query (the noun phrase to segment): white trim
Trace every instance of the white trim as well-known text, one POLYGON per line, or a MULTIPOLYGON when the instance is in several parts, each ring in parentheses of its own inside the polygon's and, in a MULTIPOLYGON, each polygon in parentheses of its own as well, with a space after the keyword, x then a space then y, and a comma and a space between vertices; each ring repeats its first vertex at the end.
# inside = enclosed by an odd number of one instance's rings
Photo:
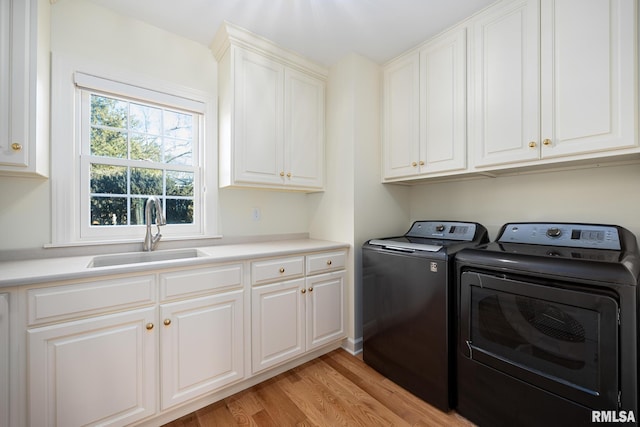
POLYGON ((196 113, 204 113, 205 109, 204 102, 178 96, 161 91, 149 89, 132 84, 124 83, 81 72, 74 72, 74 81, 77 87, 96 90, 118 95, 124 96, 128 98, 135 98, 160 104, 167 106, 176 107, 196 113))
POLYGON ((199 217, 199 227, 176 225, 162 227, 162 235, 180 239, 216 237, 218 224, 217 161, 217 106, 214 97, 206 92, 120 70, 113 70, 103 64, 89 63, 78 58, 68 58, 53 52, 52 57, 52 104, 57 107, 52 109, 51 141, 52 147, 51 160, 52 246, 62 246, 92 242, 96 244, 113 240, 129 241, 136 239, 142 241, 144 226, 128 227, 126 232, 116 232, 112 230, 101 236, 83 236, 81 224, 80 188, 81 180, 80 142, 81 132, 80 90, 76 89, 76 81, 84 85, 91 86, 104 83, 101 90, 106 90, 110 87, 118 91, 131 85, 138 95, 155 91, 160 95, 149 100, 171 105, 171 99, 178 100, 178 104, 173 106, 202 114, 198 130, 202 138, 201 146, 196 147, 198 162, 195 166, 196 180, 200 181, 200 212, 194 212, 194 220, 199 217))

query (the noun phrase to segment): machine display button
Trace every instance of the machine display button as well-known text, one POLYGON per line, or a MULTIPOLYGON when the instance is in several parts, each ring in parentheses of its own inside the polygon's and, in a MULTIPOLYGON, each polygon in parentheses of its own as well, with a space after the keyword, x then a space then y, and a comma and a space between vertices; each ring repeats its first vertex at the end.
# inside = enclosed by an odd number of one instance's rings
POLYGON ((556 227, 552 227, 546 230, 548 231, 546 232, 547 236, 554 238, 560 237, 562 235, 562 231, 558 228, 556 227))

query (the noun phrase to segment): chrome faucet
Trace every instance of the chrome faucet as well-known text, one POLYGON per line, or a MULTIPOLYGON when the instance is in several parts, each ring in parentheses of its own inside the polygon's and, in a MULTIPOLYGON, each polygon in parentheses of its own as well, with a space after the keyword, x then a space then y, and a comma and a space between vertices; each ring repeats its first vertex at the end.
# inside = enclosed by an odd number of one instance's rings
POLYGON ((160 201, 157 196, 152 196, 147 199, 145 206, 145 215, 146 233, 143 248, 144 251, 153 251, 159 242, 162 236, 160 233, 160 226, 165 225, 166 221, 162 212, 160 201), (159 231, 154 235, 152 235, 151 228, 152 217, 151 213, 153 205, 155 206, 156 216, 156 225, 159 231))

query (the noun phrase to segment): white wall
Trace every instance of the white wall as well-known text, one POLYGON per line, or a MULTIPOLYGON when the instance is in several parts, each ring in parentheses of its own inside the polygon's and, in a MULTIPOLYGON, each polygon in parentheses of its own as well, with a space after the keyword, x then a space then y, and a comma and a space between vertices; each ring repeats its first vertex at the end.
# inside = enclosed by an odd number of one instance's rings
POLYGON ((486 226, 492 240, 496 238, 501 225, 507 222, 545 221, 599 223, 621 225, 640 237, 640 165, 597 167, 585 169, 529 174, 514 176, 422 185, 413 187, 411 191, 411 220, 426 219, 448 219, 477 221, 486 226))
POLYGON ((348 262, 355 267, 348 274, 348 334, 350 351, 361 350, 362 323, 361 266, 361 244, 369 238, 404 232, 409 222, 409 187, 380 185, 380 134, 379 130, 381 90, 380 67, 366 58, 354 54, 346 57, 330 68, 327 99, 327 145, 326 150, 327 166, 326 193, 309 195, 310 237, 347 242, 351 245, 348 262))
MULTIPOLYGON (((138 21, 127 18, 95 5, 86 0, 59 0, 51 6, 51 32, 50 39, 52 51, 68 58, 78 57, 85 61, 105 64, 111 69, 126 71, 212 94, 213 99, 217 99, 217 64, 209 48, 138 21)), ((220 191, 219 208, 219 232, 225 236, 244 235, 303 233, 308 232, 307 202, 305 194, 298 194, 229 189, 220 191), (251 212, 253 207, 260 207, 262 214, 260 221, 252 221, 251 212)), ((0 241, 0 251, 12 251, 18 249, 38 249, 51 242, 51 199, 50 181, 37 179, 0 177, 0 227, 2 234, 0 241)))

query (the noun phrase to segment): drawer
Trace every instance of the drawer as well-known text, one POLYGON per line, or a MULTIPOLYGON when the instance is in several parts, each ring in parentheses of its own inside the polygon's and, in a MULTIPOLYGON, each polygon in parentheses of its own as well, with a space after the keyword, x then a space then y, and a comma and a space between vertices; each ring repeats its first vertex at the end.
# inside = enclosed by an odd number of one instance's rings
POLYGON ((266 283, 304 276, 304 256, 297 256, 295 257, 291 257, 252 262, 252 285, 266 283))
POLYGON ((344 269, 346 264, 346 251, 338 251, 340 252, 320 253, 322 254, 308 255, 306 258, 306 274, 310 275, 333 271, 335 270, 344 269))
POLYGON ((45 288, 31 289, 27 290, 28 316, 28 325, 64 320, 144 305, 155 303, 155 288, 153 275, 145 275, 143 276, 127 277, 115 279, 90 281, 79 283, 45 288))
POLYGON ((164 273, 160 275, 160 296, 162 300, 183 296, 189 296, 196 295, 218 290, 239 287, 242 285, 243 269, 241 264, 227 265, 202 268, 164 273))

